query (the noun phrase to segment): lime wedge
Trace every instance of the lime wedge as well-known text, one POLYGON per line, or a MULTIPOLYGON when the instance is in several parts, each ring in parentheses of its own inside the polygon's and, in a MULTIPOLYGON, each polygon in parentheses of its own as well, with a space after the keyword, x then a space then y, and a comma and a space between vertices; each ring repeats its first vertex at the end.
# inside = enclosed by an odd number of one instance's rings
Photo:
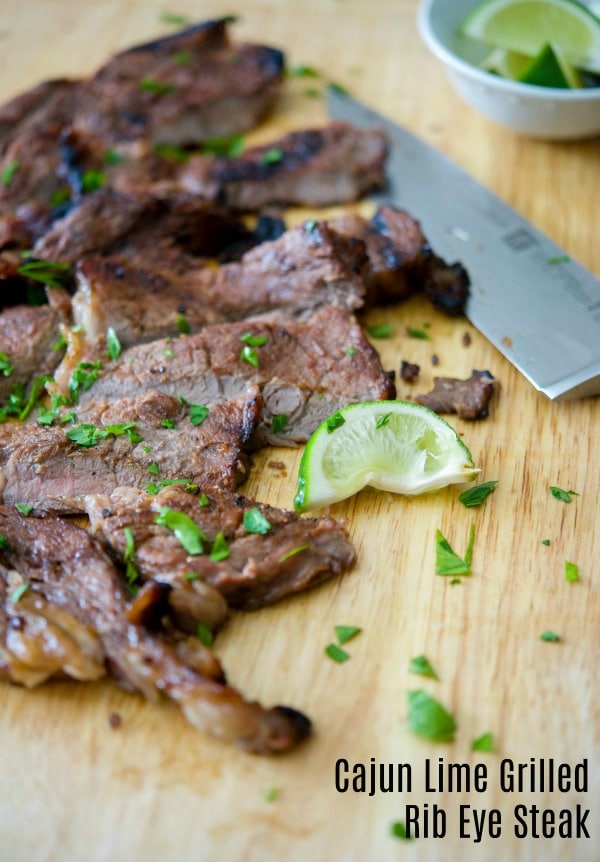
POLYGON ((585 6, 575 0, 483 0, 466 17, 459 30, 462 34, 497 47, 534 57, 540 52, 545 44, 549 43, 559 50, 569 64, 578 68, 600 72, 600 19, 585 6))
POLYGON ((484 60, 481 64, 481 68, 494 74, 513 80, 517 80, 530 63, 532 58, 526 55, 520 53, 499 48, 495 48, 484 60))
POLYGON ((405 401, 378 401, 353 404, 339 411, 319 426, 308 441, 301 460, 294 506, 297 511, 304 511, 338 502, 351 496, 366 486, 402 494, 413 495, 437 490, 450 484, 472 481, 480 471, 474 467, 471 454, 450 424, 426 407, 405 401))
POLYGON ((578 88, 582 86, 581 75, 561 57, 559 52, 550 44, 546 44, 535 58, 531 60, 517 78, 520 82, 534 85, 566 89, 573 88, 578 88))

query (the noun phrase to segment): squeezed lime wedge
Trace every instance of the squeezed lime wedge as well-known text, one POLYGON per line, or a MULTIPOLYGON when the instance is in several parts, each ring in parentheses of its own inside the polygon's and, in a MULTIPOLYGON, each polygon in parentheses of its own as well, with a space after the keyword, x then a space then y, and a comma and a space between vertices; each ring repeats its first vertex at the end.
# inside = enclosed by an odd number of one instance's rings
POLYGON ((471 454, 452 426, 428 408, 411 402, 399 401, 377 401, 354 404, 339 411, 319 426, 308 441, 301 460, 294 506, 297 511, 305 511, 338 502, 353 495, 366 486, 401 494, 414 495, 437 490, 451 484, 472 481, 480 471, 474 466, 471 454))

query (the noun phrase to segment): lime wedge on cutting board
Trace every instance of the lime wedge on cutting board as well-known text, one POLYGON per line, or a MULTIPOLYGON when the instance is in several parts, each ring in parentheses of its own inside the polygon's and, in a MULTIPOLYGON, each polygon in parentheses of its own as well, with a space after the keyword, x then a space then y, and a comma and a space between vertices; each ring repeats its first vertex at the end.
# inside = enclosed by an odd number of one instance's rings
POLYGON ((585 6, 573 0, 483 0, 467 15, 460 28, 460 32, 464 35, 487 43, 492 46, 534 57, 538 55, 545 44, 549 43, 558 49, 567 62, 577 68, 600 72, 600 19, 585 6))
POLYGON ((401 494, 413 495, 437 490, 450 484, 472 481, 480 471, 474 467, 471 454, 451 425, 428 408, 411 402, 397 401, 378 401, 354 404, 342 409, 320 425, 308 441, 301 460, 294 506, 297 511, 304 511, 338 502, 351 496, 366 486, 401 494))

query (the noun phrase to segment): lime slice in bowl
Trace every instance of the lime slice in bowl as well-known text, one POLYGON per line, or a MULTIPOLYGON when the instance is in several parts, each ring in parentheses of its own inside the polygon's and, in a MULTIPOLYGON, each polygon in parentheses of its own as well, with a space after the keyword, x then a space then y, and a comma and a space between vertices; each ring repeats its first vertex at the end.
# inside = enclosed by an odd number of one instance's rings
POLYGON ((500 48, 495 48, 491 52, 484 60, 481 64, 481 68, 492 73, 511 80, 517 80, 520 74, 530 65, 532 58, 517 52, 507 50, 500 48))
POLYGON ((308 441, 300 463, 294 507, 297 511, 306 511, 344 500, 368 485, 381 490, 410 495, 434 491, 451 484, 472 481, 480 471, 474 467, 471 454, 451 425, 428 408, 411 402, 397 401, 378 401, 354 404, 342 409, 320 425, 308 441))
POLYGON ((540 86, 569 89, 582 87, 581 76, 577 70, 562 58, 559 51, 553 48, 552 44, 546 44, 534 59, 533 58, 517 77, 520 82, 540 86))
POLYGON ((460 28, 461 34, 480 40, 493 46, 535 57, 546 43, 550 43, 560 51, 568 63, 577 68, 600 72, 600 19, 589 8, 574 0, 483 0, 465 18, 460 28))

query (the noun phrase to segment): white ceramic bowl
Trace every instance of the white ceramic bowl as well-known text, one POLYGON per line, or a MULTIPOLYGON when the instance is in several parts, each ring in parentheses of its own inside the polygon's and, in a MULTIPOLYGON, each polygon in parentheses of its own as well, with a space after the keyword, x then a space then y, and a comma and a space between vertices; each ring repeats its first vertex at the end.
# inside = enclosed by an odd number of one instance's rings
POLYGON ((600 87, 584 89, 565 90, 529 85, 511 81, 483 70, 478 66, 490 52, 490 47, 461 36, 457 31, 468 12, 477 5, 478 0, 421 0, 418 10, 418 24, 420 35, 430 50, 443 64, 449 78, 464 101, 488 118, 521 134, 549 140, 572 140, 600 135, 600 87))

